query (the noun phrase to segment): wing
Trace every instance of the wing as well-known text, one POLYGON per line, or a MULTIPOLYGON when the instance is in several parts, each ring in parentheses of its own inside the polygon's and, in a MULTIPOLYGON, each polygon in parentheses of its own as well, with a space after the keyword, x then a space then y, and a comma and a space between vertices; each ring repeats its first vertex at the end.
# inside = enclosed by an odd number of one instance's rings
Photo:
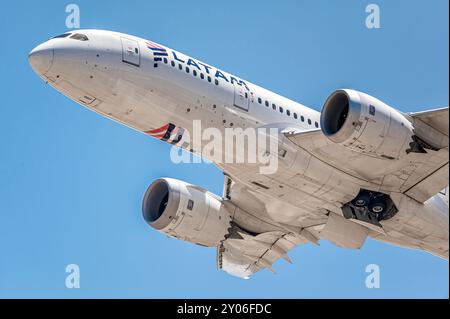
POLYGON ((239 183, 234 181, 225 174, 223 196, 225 203, 239 208, 230 210, 234 212, 232 216, 234 223, 227 237, 219 246, 217 250, 217 267, 237 277, 248 278, 256 272, 262 269, 268 269, 274 272, 272 264, 280 258, 290 262, 287 252, 299 244, 310 242, 317 244, 319 239, 314 227, 325 224, 328 217, 318 212, 313 213, 302 216, 302 223, 305 227, 296 229, 274 222, 270 216, 277 213, 281 209, 287 212, 295 213, 295 208, 274 198, 269 199, 239 183), (240 224, 239 228, 235 223, 240 224))
POLYGON ((415 127, 417 127, 419 122, 423 123, 424 127, 429 126, 439 131, 445 135, 449 137, 449 109, 448 107, 442 108, 426 111, 411 113, 409 115, 414 121, 415 127))
POLYGON ((320 160, 329 164, 346 173, 372 183, 379 184, 383 191, 403 193, 422 203, 443 189, 448 185, 449 161, 448 134, 448 108, 424 112, 408 114, 417 132, 428 141, 432 140, 435 144, 440 145, 439 150, 432 150, 426 153, 411 153, 405 158, 394 161, 387 159, 372 157, 352 150, 332 142, 319 130, 300 132, 293 129, 284 130, 285 136, 298 146, 320 160), (439 137, 432 136, 434 130, 440 131, 439 137))
POLYGON ((225 240, 220 243, 217 250, 217 267, 237 277, 248 278, 260 269, 266 269, 275 272, 272 265, 279 259, 283 259, 290 263, 288 251, 298 245, 309 242, 318 245, 320 239, 326 239, 341 247, 350 248, 360 248, 364 243, 369 233, 369 229, 357 223, 349 221, 342 216, 320 209, 301 210, 273 197, 268 197, 237 182, 233 181, 226 175, 224 186, 224 197, 225 205, 233 205, 230 210, 232 214, 232 226, 225 240), (295 214, 300 222, 301 226, 294 226, 275 222, 271 216, 279 215, 281 210, 285 214, 295 214))
MULTIPOLYGON (((449 165, 448 150, 448 145, 441 154, 445 155, 446 152, 446 161, 444 156, 437 163, 436 170, 429 170, 429 175, 422 179, 418 178, 413 181, 418 182, 405 191, 405 194, 419 201, 423 202, 440 191, 446 186, 448 186, 449 165)), ((422 136, 427 136, 431 130, 428 128, 430 127, 440 132, 445 136, 448 144, 449 128, 449 107, 427 111, 408 114, 413 119, 413 123, 417 133, 422 136)), ((428 136, 429 140, 433 138, 433 136, 428 136)), ((441 144, 445 143, 444 140, 441 144)))
POLYGON ((288 251, 300 244, 311 242, 317 246, 320 239, 325 239, 341 247, 356 249, 362 247, 370 231, 380 232, 379 231, 358 223, 350 221, 339 215, 322 208, 307 204, 308 209, 293 206, 275 197, 269 197, 238 182, 233 181, 229 176, 225 175, 223 195, 224 202, 232 213, 232 226, 225 240, 221 242, 217 250, 217 267, 237 277, 246 278, 263 268, 274 272, 272 264, 279 259, 283 259, 289 262, 288 251), (296 216, 296 225, 283 223, 278 217, 281 213, 290 216, 296 216))

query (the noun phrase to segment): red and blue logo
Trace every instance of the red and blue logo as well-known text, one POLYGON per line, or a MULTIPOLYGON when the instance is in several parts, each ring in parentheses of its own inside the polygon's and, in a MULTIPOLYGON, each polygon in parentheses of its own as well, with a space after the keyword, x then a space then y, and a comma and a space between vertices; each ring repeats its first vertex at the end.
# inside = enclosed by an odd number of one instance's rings
POLYGON ((154 61, 161 61, 162 59, 162 57, 167 57, 168 55, 167 50, 163 47, 157 44, 150 41, 146 41, 147 48, 151 50, 153 53, 154 57, 154 61))
POLYGON ((171 144, 177 144, 182 138, 184 133, 184 129, 175 125, 171 123, 167 123, 167 124, 161 127, 154 129, 146 131, 144 132, 151 136, 156 138, 167 142, 171 144))

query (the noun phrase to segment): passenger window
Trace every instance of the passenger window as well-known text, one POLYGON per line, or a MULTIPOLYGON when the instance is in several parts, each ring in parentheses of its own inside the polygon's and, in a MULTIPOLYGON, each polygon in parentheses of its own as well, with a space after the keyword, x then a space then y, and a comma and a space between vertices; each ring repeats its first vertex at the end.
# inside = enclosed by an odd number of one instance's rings
POLYGON ((289 117, 290 115, 290 110, 286 110, 286 113, 289 117))
POLYGON ((197 71, 195 70, 193 70, 193 75, 196 76, 197 76, 197 71))
POLYGON ((168 62, 167 58, 164 58, 163 60, 166 65, 168 62))
POLYGON ((186 73, 189 73, 190 71, 189 67, 186 67, 185 69, 186 73))
POLYGON ((219 82, 216 78, 215 80, 215 84, 218 85, 219 85, 219 82))
POLYGON ((207 79, 209 83, 210 81, 211 83, 212 79, 209 75, 207 79))
POLYGON ((315 127, 318 128, 319 126, 318 122, 315 122, 315 127))
POLYGON ((301 116, 301 121, 304 122, 305 121, 304 116, 301 116))
POLYGON ((308 119, 308 124, 311 125, 312 124, 311 119, 308 119))
POLYGON ((181 69, 182 71, 183 66, 180 64, 178 66, 180 71, 181 69))
POLYGON ((293 115, 295 120, 296 119, 298 118, 297 113, 294 112, 293 115))
POLYGON ((269 107, 269 103, 266 99, 265 103, 266 107, 269 107))
POLYGON ((200 73, 200 78, 203 79, 204 79, 204 74, 202 73, 200 73))
POLYGON ((276 106, 277 105, 273 104, 272 105, 273 110, 276 110, 276 106))
POLYGON ((258 103, 261 104, 262 102, 262 100, 259 96, 258 98, 258 103))
POLYGON ((284 108, 280 107, 279 108, 280 113, 283 113, 283 109, 284 108))
POLYGON ((172 67, 176 67, 174 66, 176 65, 174 61, 171 61, 171 62, 172 67))
POLYGON ((247 100, 248 97, 248 93, 246 91, 245 93, 245 97, 247 100))

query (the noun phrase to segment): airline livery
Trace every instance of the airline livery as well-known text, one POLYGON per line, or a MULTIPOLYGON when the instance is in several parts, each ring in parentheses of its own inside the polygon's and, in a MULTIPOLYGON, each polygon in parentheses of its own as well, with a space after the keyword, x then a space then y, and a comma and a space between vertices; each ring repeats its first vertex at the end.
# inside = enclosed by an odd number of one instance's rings
POLYGON ((160 178, 153 182, 145 192, 142 208, 144 220, 153 228, 175 238, 217 249, 217 268, 244 279, 264 268, 274 271, 272 264, 281 258, 289 262, 288 251, 298 245, 309 242, 318 245, 321 240, 327 240, 341 247, 359 249, 368 237, 404 247, 423 250, 446 259, 449 254, 449 188, 449 107, 405 114, 367 94, 349 89, 340 89, 330 94, 320 113, 224 71, 155 42, 120 33, 100 30, 77 30, 59 35, 41 44, 30 52, 29 61, 33 69, 43 80, 76 102, 104 116, 172 145, 170 159, 176 162, 207 160, 213 162, 224 172, 223 194, 219 196, 197 186, 172 178, 160 178))

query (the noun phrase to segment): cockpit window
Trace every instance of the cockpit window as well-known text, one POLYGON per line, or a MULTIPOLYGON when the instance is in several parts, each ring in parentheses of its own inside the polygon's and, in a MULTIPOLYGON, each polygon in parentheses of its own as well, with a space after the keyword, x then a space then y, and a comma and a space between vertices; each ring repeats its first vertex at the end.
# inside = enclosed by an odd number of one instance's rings
POLYGON ((77 33, 74 34, 69 38, 72 39, 83 41, 87 41, 89 40, 87 36, 83 34, 77 33))
POLYGON ((70 35, 72 34, 70 33, 63 33, 65 34, 61 34, 53 37, 52 39, 59 38, 65 38, 69 36, 70 35))

